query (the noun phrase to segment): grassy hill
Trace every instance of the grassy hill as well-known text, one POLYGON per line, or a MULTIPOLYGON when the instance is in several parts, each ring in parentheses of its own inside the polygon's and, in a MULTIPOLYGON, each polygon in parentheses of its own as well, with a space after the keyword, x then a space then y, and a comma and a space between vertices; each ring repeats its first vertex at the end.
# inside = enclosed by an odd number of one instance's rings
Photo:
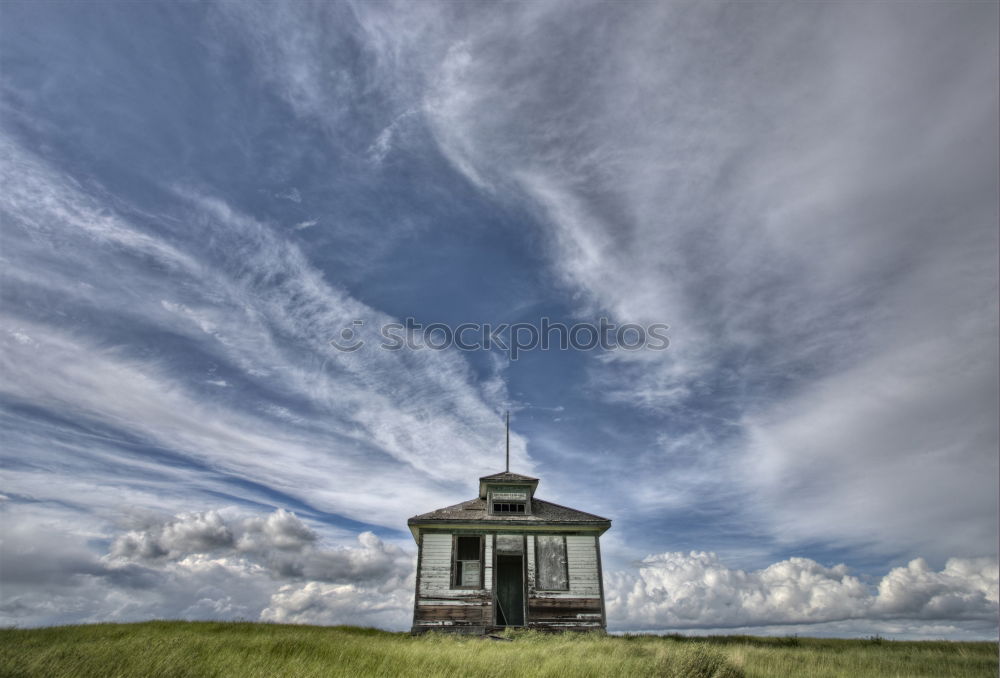
POLYGON ((0 631, 0 675, 4 677, 75 678, 88 676, 162 678, 231 677, 235 678, 408 676, 431 677, 473 677, 548 676, 560 678, 658 676, 684 678, 842 677, 891 676, 964 677, 997 676, 998 643, 911 642, 732 636, 693 639, 673 637, 620 637, 591 634, 543 635, 535 633, 511 633, 512 642, 431 634, 421 637, 353 627, 315 627, 244 623, 184 622, 150 622, 134 624, 111 624, 0 631))

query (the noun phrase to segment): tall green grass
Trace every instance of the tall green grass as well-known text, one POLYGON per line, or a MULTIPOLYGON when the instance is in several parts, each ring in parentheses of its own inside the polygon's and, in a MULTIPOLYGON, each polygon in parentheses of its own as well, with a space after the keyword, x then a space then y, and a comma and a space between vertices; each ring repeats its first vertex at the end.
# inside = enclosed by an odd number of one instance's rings
POLYGON ((351 627, 314 627, 242 623, 182 622, 146 622, 0 631, 0 677, 218 678, 337 677, 491 677, 532 676, 562 678, 661 676, 667 678, 749 678, 805 676, 859 678, 870 676, 964 677, 997 676, 997 643, 908 642, 746 637, 742 636, 698 638, 580 634, 548 635, 530 632, 506 633, 512 642, 441 634, 420 636, 351 627))

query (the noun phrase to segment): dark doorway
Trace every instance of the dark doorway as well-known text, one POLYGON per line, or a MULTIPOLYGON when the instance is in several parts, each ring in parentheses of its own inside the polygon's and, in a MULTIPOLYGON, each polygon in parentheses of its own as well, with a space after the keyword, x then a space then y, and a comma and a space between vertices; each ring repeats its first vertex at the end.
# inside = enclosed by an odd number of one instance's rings
POLYGON ((496 593, 497 605, 496 619, 499 626, 524 626, 524 615, 523 568, 521 555, 498 555, 496 559, 497 579, 496 593))

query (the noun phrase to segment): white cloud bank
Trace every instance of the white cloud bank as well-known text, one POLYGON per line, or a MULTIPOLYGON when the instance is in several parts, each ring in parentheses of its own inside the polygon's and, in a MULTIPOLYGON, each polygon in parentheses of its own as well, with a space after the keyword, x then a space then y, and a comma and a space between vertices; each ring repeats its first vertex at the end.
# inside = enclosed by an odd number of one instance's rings
MULTIPOLYGON (((242 618, 284 623, 369 625, 396 630, 410 627, 416 563, 413 550, 384 541, 370 532, 324 538, 292 513, 280 509, 269 514, 251 514, 228 508, 181 514, 168 519, 142 520, 111 538, 103 556, 93 552, 81 534, 62 531, 32 514, 6 530, 2 546, 5 593, 2 610, 3 623, 22 625, 157 618, 218 619, 242 618)), ((793 625, 802 634, 833 629, 836 634, 861 634, 872 630, 909 637, 988 636, 994 631, 998 597, 998 563, 993 558, 951 558, 939 572, 918 558, 873 582, 851 574, 845 565, 827 567, 807 558, 792 558, 753 572, 730 568, 714 554, 702 552, 650 554, 633 569, 605 573, 609 629, 656 631, 745 629, 781 633, 793 625)))
POLYGON ((4 599, 0 611, 5 623, 25 626, 94 621, 131 621, 154 618, 210 619, 247 619, 298 623, 355 624, 404 629, 409 623, 415 568, 414 554, 367 531, 353 536, 341 534, 333 541, 324 539, 292 513, 280 509, 267 515, 249 515, 232 508, 183 514, 130 529, 113 537, 104 556, 94 553, 80 533, 22 513, 16 526, 8 521, 2 544, 4 599))
POLYGON ((608 574, 608 615, 623 627, 635 629, 748 627, 784 624, 812 624, 850 620, 884 620, 891 619, 995 622, 998 599, 998 567, 996 558, 949 559, 943 570, 933 571, 923 559, 915 559, 905 566, 894 568, 873 587, 850 573, 845 565, 826 567, 808 558, 791 558, 752 572, 726 567, 714 553, 698 552, 653 554, 642 560, 636 573, 620 572, 608 574))

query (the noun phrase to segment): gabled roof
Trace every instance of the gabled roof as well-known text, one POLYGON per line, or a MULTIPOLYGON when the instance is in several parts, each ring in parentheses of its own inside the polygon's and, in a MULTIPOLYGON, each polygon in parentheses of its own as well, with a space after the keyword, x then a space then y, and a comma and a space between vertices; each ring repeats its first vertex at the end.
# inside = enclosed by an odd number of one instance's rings
POLYGON ((513 525, 521 527, 555 525, 600 528, 602 532, 611 527, 611 521, 606 518, 535 498, 532 499, 531 514, 527 515, 512 514, 490 515, 486 501, 480 497, 465 502, 412 517, 407 521, 412 531, 413 527, 479 522, 494 525, 513 525))

